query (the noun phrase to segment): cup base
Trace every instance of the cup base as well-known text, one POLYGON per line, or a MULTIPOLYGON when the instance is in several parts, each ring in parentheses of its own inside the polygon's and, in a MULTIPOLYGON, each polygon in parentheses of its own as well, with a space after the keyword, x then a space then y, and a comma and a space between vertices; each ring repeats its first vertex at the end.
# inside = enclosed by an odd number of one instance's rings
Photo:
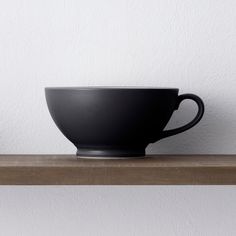
POLYGON ((120 149, 114 148, 97 148, 99 147, 93 148, 83 148, 79 147, 78 146, 76 155, 80 158, 93 159, 127 159, 140 158, 144 158, 145 156, 145 148, 118 148, 120 149))

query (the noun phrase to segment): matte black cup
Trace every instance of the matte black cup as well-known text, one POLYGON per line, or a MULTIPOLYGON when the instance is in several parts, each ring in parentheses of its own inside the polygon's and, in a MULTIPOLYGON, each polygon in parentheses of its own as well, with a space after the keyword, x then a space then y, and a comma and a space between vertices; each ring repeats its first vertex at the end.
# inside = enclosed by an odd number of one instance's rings
POLYGON ((77 147, 77 155, 82 156, 99 157, 140 157, 145 155, 145 149, 149 143, 155 142, 161 139, 186 131, 198 123, 202 118, 204 111, 204 105, 202 100, 197 96, 193 94, 186 94, 178 95, 178 88, 145 88, 113 87, 87 87, 55 88, 45 88, 47 102, 49 110, 54 121, 63 134, 77 147), (196 102, 198 106, 198 110, 197 114, 193 120, 184 126, 170 130, 164 130, 174 111, 178 109, 180 103, 186 99, 190 99, 196 102))

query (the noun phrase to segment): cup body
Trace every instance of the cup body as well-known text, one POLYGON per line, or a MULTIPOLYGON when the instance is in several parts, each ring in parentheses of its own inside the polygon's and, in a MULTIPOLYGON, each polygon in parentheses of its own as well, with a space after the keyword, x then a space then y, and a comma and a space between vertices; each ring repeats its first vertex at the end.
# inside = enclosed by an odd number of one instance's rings
POLYGON ((178 88, 139 88, 97 87, 80 87, 68 88, 45 88, 47 104, 51 115, 54 121, 63 134, 77 147, 77 154, 81 156, 98 156, 111 157, 118 156, 122 157, 145 156, 145 149, 148 144, 156 141, 161 138, 162 133, 176 107, 178 92, 178 88))

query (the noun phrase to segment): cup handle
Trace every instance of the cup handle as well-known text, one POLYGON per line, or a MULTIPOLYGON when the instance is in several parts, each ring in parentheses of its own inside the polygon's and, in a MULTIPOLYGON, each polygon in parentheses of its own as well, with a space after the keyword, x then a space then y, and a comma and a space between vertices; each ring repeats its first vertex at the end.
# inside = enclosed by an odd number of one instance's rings
POLYGON ((198 106, 198 110, 197 114, 193 120, 187 124, 181 127, 169 130, 164 130, 161 135, 160 139, 168 137, 185 131, 191 128, 197 124, 201 119, 204 113, 204 104, 201 98, 196 95, 192 94, 183 94, 179 96, 178 96, 176 105, 175 109, 177 110, 181 102, 186 99, 190 99, 196 102, 197 106, 198 106))

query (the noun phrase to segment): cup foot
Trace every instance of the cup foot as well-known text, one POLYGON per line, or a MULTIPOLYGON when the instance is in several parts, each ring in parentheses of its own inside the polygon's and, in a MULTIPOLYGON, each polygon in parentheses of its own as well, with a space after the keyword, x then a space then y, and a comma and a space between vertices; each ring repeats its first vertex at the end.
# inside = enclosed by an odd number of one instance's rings
POLYGON ((145 148, 104 148, 94 147, 96 148, 91 147, 89 148, 79 147, 78 146, 76 155, 83 158, 87 158, 110 159, 123 159, 140 158, 144 158, 145 156, 145 148))

